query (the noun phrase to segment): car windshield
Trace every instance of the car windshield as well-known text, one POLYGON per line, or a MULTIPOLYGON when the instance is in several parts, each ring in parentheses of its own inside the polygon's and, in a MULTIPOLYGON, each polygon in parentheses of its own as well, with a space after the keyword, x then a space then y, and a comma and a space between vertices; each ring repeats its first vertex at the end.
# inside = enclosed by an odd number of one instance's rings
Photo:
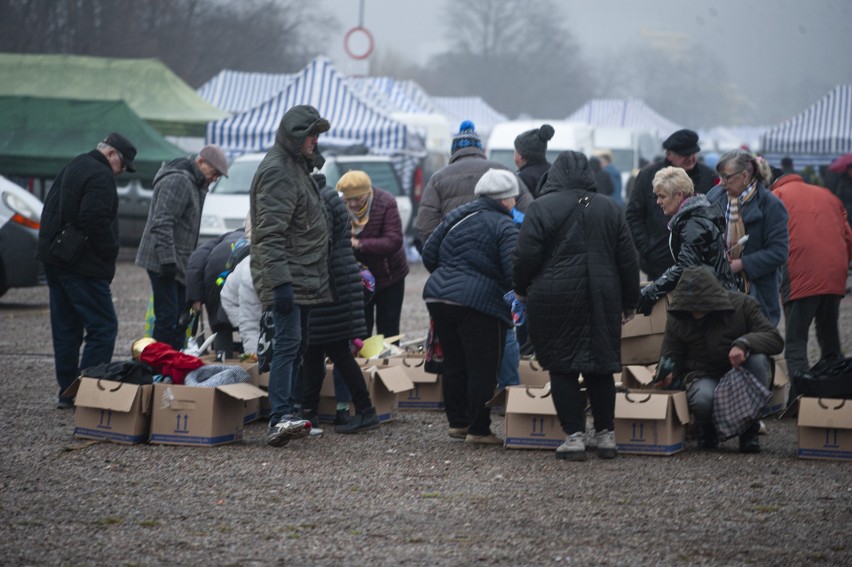
POLYGON ((378 161, 350 161, 342 162, 335 162, 336 167, 328 167, 325 173, 327 186, 335 187, 340 176, 351 170, 360 170, 365 172, 370 178, 373 186, 383 189, 396 197, 404 195, 403 191, 395 170, 390 162, 378 161))
POLYGON ((244 161, 235 161, 229 166, 228 177, 221 177, 215 185, 211 188, 210 192, 218 194, 249 194, 251 183, 260 161, 258 160, 246 160, 244 161))

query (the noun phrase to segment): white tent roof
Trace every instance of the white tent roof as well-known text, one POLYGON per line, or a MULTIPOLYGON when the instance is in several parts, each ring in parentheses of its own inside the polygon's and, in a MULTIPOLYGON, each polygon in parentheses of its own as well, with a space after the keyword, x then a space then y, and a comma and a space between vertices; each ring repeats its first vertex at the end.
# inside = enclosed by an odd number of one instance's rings
POLYGON ((295 74, 278 74, 247 72, 224 70, 196 90, 199 96, 208 102, 224 110, 232 112, 244 112, 256 107, 272 98, 285 89, 295 74))
POLYGON ((466 119, 473 122, 482 140, 486 140, 491 131, 496 124, 508 121, 507 117, 494 109, 480 97, 432 97, 437 111, 447 117, 450 122, 453 134, 457 132, 459 124, 466 119))
POLYGON ((665 118, 639 99, 627 98, 629 99, 592 99, 567 117, 566 120, 586 123, 597 127, 618 128, 629 128, 652 131, 664 138, 682 127, 678 124, 665 118))

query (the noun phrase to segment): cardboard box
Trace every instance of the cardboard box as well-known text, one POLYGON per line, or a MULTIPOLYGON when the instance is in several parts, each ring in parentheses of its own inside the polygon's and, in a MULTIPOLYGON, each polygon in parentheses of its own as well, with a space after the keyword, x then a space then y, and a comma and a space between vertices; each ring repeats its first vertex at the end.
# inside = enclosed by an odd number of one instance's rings
POLYGON ((495 406, 505 405, 504 431, 504 447, 508 449, 544 449, 555 450, 565 439, 549 389, 523 386, 511 386, 505 389, 486 405, 495 406))
POLYGON ((624 367, 621 376, 621 381, 623 386, 631 390, 642 389, 652 389, 651 383, 656 371, 656 364, 650 366, 640 365, 629 365, 624 367))
POLYGON ((527 386, 542 387, 550 382, 550 373, 541 367, 536 360, 531 358, 527 359, 521 358, 519 365, 520 383, 527 386))
POLYGON ((224 385, 215 388, 184 386, 157 383, 154 387, 150 442, 160 444, 202 446, 212 446, 240 441, 243 437, 246 403, 266 396, 266 392, 254 385, 245 383, 224 385))
POLYGON ((803 397, 799 399, 798 418, 798 457, 805 459, 839 460, 848 462, 852 462, 852 400, 821 398, 809 398, 803 397))
MULTIPOLYGON (((208 365, 239 365, 249 373, 250 379, 249 383, 258 386, 262 385, 258 368, 258 363, 255 361, 246 361, 242 362, 235 358, 227 360, 223 362, 217 362, 214 355, 206 355, 199 357, 208 365)), ((260 399, 248 400, 245 407, 244 422, 246 424, 254 422, 260 418, 260 399)), ((266 385, 268 388, 268 373, 264 374, 266 381, 266 385)))
POLYGON ((670 296, 666 295, 657 302, 649 316, 638 314, 630 321, 622 326, 621 355, 622 365, 646 364, 658 362, 666 324, 668 302, 670 296))
POLYGON ((685 391, 672 391, 640 390, 624 393, 616 393, 615 418, 615 437, 618 451, 622 453, 661 455, 671 455, 684 449, 685 435, 685 427, 690 420, 685 391))
POLYGON ((763 417, 784 411, 786 408, 791 387, 787 369, 787 365, 785 360, 775 360, 774 365, 775 368, 771 399, 763 409, 761 415, 763 417))
POLYGON ((426 372, 423 368, 424 360, 422 355, 411 354, 401 358, 401 367, 412 382, 414 388, 399 396, 398 403, 399 409, 444 410, 443 387, 441 375, 426 372))
MULTIPOLYGON (((398 418, 398 394, 414 389, 414 385, 406 371, 402 368, 400 359, 384 359, 373 362, 375 364, 361 369, 373 404, 380 421, 389 421, 398 418)), ((334 420, 336 412, 336 403, 332 372, 333 367, 328 366, 326 376, 323 382, 318 410, 318 419, 322 422, 330 422, 334 420)), ((350 416, 355 414, 354 404, 350 402, 350 416)))
POLYGON ((80 438, 109 440, 118 443, 131 444, 146 442, 148 438, 151 416, 151 398, 153 389, 153 385, 137 385, 80 376, 63 394, 68 397, 75 397, 75 424, 73 436, 80 438))

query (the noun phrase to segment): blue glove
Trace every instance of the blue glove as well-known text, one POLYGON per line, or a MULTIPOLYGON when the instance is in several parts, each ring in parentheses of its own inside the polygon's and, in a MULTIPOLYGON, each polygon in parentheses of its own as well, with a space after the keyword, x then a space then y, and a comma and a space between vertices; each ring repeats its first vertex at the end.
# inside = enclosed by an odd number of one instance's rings
POLYGON ((292 286, 289 282, 275 287, 273 291, 274 295, 274 306, 275 311, 283 315, 287 315, 293 311, 293 295, 292 286))

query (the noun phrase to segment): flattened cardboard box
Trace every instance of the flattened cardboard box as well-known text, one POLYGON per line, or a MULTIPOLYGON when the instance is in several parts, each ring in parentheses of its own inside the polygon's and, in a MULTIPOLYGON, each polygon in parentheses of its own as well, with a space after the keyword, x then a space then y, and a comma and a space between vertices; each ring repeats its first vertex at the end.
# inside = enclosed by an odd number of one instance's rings
MULTIPOLYGON (((241 361, 237 359, 228 359, 223 362, 217 362, 214 355, 205 355, 199 358, 207 365, 239 365, 249 373, 250 379, 249 383, 258 386, 264 385, 268 387, 268 373, 263 374, 266 383, 262 385, 261 376, 258 370, 258 363, 255 361, 241 361)), ((244 421, 245 425, 251 423, 261 418, 260 399, 247 401, 245 409, 244 421)))
POLYGON ((243 383, 220 386, 215 388, 184 386, 157 383, 154 387, 150 442, 161 444, 199 446, 212 446, 235 442, 243 439, 244 425, 243 419, 246 409, 246 402, 259 399, 267 394, 255 385, 243 383))
POLYGON ((565 436, 558 419, 552 396, 547 388, 523 386, 509 386, 487 403, 490 408, 505 405, 504 432, 504 447, 508 449, 554 449, 564 442, 565 436))
POLYGON ((765 417, 769 415, 781 412, 785 410, 789 396, 791 386, 787 369, 787 365, 785 360, 775 360, 774 365, 774 378, 770 401, 767 404, 762 410, 761 417, 765 417))
POLYGON ((685 391, 676 391, 637 390, 629 392, 616 394, 615 417, 615 438, 618 450, 622 453, 661 455, 670 455, 683 450, 685 441, 685 427, 690 420, 685 391))
POLYGON ((413 388, 400 395, 398 401, 399 409, 444 410, 442 375, 429 373, 424 370, 424 359, 422 355, 407 355, 401 358, 401 366, 413 384, 413 388))
MULTIPOLYGON (((400 359, 381 359, 377 364, 361 369, 372 401, 380 421, 390 421, 398 418, 398 394, 414 389, 414 385, 401 365, 400 359)), ((318 419, 322 422, 330 422, 334 420, 336 413, 336 401, 334 393, 333 366, 328 366, 321 390, 318 411, 318 419)), ((350 402, 350 416, 355 414, 354 404, 350 402)))
POLYGON ((803 397, 799 399, 798 416, 798 457, 805 459, 839 460, 848 462, 852 462, 852 400, 821 398, 807 398, 803 397))
POLYGON ((148 438, 151 414, 152 385, 135 385, 80 376, 64 394, 69 397, 75 397, 75 419, 74 436, 80 438, 109 440, 117 443, 132 444, 145 442, 148 438))
POLYGON ((621 359, 622 365, 646 364, 658 362, 665 331, 667 312, 667 308, 669 304, 669 296, 667 295, 657 301, 649 317, 638 314, 630 321, 622 326, 621 343, 621 359))

